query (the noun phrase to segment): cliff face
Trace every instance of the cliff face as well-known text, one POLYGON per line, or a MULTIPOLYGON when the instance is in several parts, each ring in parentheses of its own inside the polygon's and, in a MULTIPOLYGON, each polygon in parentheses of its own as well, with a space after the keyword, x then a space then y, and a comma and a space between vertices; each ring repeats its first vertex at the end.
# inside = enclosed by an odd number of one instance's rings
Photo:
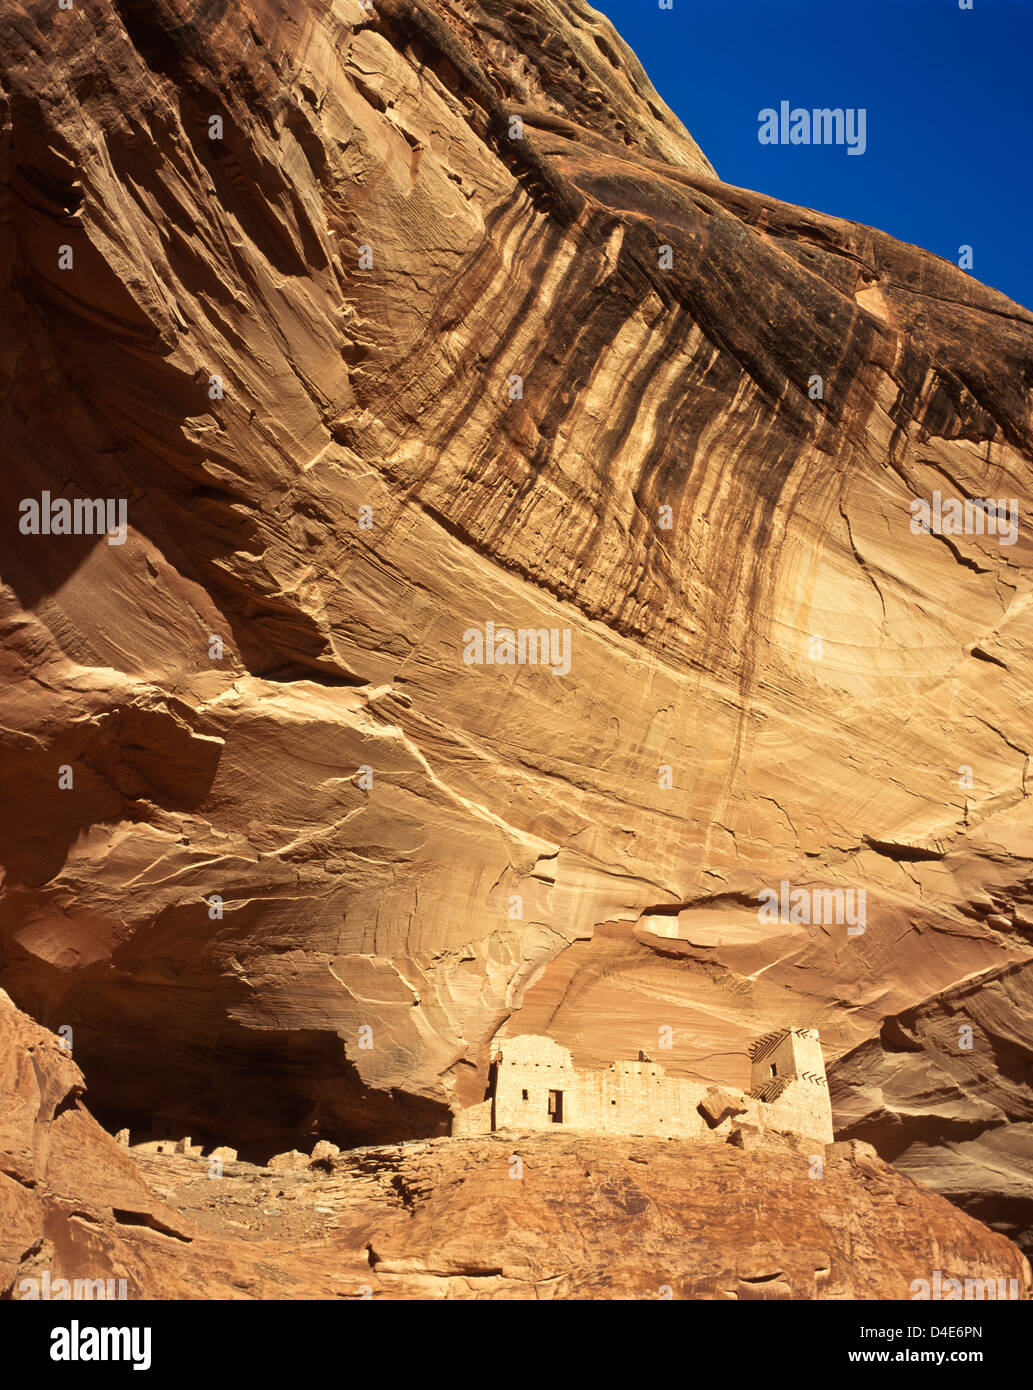
MULTIPOLYGON (((914 534, 909 503, 941 495, 1013 499, 1029 514, 1033 316, 940 260, 879 233, 723 184, 605 20, 575 0, 511 4, 338 0, 106 0, 60 12, 47 0, 13 0, 0 64, 5 202, 0 227, 3 588, 0 978, 17 1002, 54 1029, 67 1024, 104 1122, 234 1143, 252 1159, 318 1134, 353 1145, 443 1134, 450 1108, 480 1100, 496 1030, 550 1033, 584 1066, 655 1049, 670 1073, 744 1085, 747 1040, 780 1025, 818 1026, 829 1058, 874 1044, 885 1023, 977 977, 1012 980, 1015 1027, 1029 1029, 1033 925, 1029 537, 914 534), (126 538, 20 532, 21 503, 44 496, 126 502, 126 538), (782 884, 866 893, 863 934, 832 922, 758 920, 757 894, 782 884), (548 664, 472 664, 471 629, 555 629, 548 664)), ((952 1190, 950 1134, 923 1128, 923 1176, 952 1190)), ((1009 1054, 984 1032, 972 1056, 982 1078, 1011 1076, 1009 1054)), ((966 1201, 996 1191, 982 1152, 969 1164, 966 1201)), ((939 1071, 944 1106, 960 1105, 968 1082, 950 1065, 939 1071)), ((865 1134, 900 1148, 877 1107, 865 1134)))
POLYGON ((499 1135, 477 1140, 444 1139, 356 1151, 280 1170, 229 1161, 216 1177, 210 1160, 127 1151, 102 1130, 83 1105, 83 1077, 55 1037, 36 1025, 0 996, 0 1297, 31 1298, 63 1281, 124 1277, 127 1298, 630 1299, 911 1299, 915 1279, 952 1278, 991 1281, 990 1297, 1029 1298, 1030 1266, 1019 1249, 852 1143, 820 1146, 821 1158, 788 1143, 738 1149, 722 1142, 670 1142, 569 1134, 499 1135))
POLYGON ((885 1019, 878 1035, 840 1058, 830 1075, 830 1091, 843 1137, 870 1138, 900 1170, 938 1190, 1027 1249, 1033 1249, 1033 1098, 1033 1048, 1028 1019, 1032 966, 1025 962, 995 970, 945 991, 915 1007, 885 1019))

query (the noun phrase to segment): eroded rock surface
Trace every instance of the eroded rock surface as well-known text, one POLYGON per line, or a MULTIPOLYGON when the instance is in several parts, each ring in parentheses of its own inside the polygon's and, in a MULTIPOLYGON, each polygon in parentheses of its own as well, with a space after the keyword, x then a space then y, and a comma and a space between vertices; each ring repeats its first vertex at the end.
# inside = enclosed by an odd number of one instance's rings
POLYGON ((1028 1250, 1033 1246, 1033 1041, 1027 1012, 1033 966, 1023 963, 982 974, 884 1022, 878 1036, 843 1056, 829 1073, 830 1090, 843 1135, 871 1139, 900 1170, 950 1196, 974 1216, 1004 1232, 1028 1250))
MULTIPOLYGON (((908 504, 933 492, 1030 501, 1033 316, 949 264, 875 231, 723 184, 604 19, 576 0, 376 0, 212 0, 109 0, 63 12, 42 0, 12 0, 0 62, 4 204, 0 227, 1 630, 1 980, 20 1004, 54 1029, 70 1024, 97 1111, 111 1129, 184 1134, 259 1158, 322 1138, 350 1145, 445 1133, 450 1109, 483 1095, 490 1041, 507 1017, 572 1047, 578 1066, 654 1049, 671 1072, 741 1086, 747 1040, 779 1025, 817 1026, 830 1058, 872 1042, 889 1018, 1033 958, 1029 537, 914 535, 908 504), (758 922, 757 893, 780 882, 867 892, 867 927, 758 922), (43 495, 126 500, 127 539, 19 533, 19 505, 43 495), (490 622, 569 632, 570 668, 465 664, 465 632, 490 622)), ((956 1162, 940 1133, 923 1156, 924 1174, 950 1191, 956 1162)), ((962 1186, 994 1191, 981 1149, 962 1186)), ((1014 1005, 1028 1027, 1033 1004, 1023 972, 1014 1005)), ((944 1104, 961 1104, 966 1080, 951 1073, 944 1104)), ((1000 1073, 1000 1055, 983 1046, 982 1076, 1000 1073)))
POLYGON ((568 1134, 498 1134, 480 1140, 441 1139, 338 1153, 319 1151, 305 1164, 280 1170, 227 1160, 217 1177, 210 1158, 184 1152, 156 1153, 150 1144, 127 1151, 97 1125, 82 1101, 82 1075, 55 1038, 12 1007, 0 991, 0 1297, 24 1297, 46 1281, 125 1279, 127 1298, 635 1299, 912 1298, 912 1281, 934 1275, 1004 1282, 1006 1296, 1029 1297, 1030 1265, 1014 1245, 886 1165, 863 1143, 811 1147, 761 1134, 739 1148, 715 1139, 695 1143, 568 1134))

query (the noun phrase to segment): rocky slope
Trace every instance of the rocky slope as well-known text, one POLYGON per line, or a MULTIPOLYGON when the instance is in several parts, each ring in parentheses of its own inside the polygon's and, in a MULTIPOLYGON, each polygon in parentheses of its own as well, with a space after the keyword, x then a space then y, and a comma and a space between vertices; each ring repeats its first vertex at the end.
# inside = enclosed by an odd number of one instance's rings
POLYGON ((899 1169, 939 1190, 1027 1249, 1033 1248, 1033 1096, 1033 1043, 1027 1018, 1032 966, 1024 962, 978 977, 885 1020, 877 1036, 840 1058, 830 1074, 830 1089, 842 1136, 870 1138, 899 1169))
MULTIPOLYGON (((491 1039, 506 1020, 556 1036, 584 1064, 654 1049, 669 1028, 668 1071, 743 1085, 748 1039, 784 1023, 818 1027, 830 1057, 873 1046, 888 1019, 928 1006, 972 978, 1012 980, 1016 1027, 1029 1027, 1032 939, 1029 537, 914 535, 908 503, 933 492, 1030 500, 1033 316, 940 260, 874 231, 723 184, 605 20, 577 0, 310 0, 107 0, 61 12, 48 0, 12 0, 0 62, 4 202, 0 233, 2 739, 0 982, 49 1028, 70 1027, 97 1113, 111 1129, 188 1133, 255 1159, 318 1137, 360 1145, 444 1134, 450 1108, 481 1098, 491 1039), (867 928, 758 922, 757 893, 779 883, 866 891, 867 928), (126 501, 127 539, 20 532, 21 502, 44 495, 126 501), (467 632, 491 622, 568 632, 570 663, 467 665, 467 632)), ((947 1129, 919 1125, 923 1177, 978 1204, 1000 1187, 991 1149, 968 1149, 962 1179, 947 1129)), ((989 1033, 979 1033, 970 1067, 1011 1097, 999 1114, 1022 1120, 1030 1095, 989 1033)), ((898 1126, 865 1074, 867 1105, 841 1101, 841 1121, 899 1155, 898 1126)), ((936 1104, 900 1083, 933 1116, 967 1104, 969 1073, 941 1066, 936 1104)), ((1030 1180, 1028 1146, 1008 1160, 1030 1180)))
POLYGON ((563 1299, 910 1299, 912 1280, 942 1276, 1015 1281, 1015 1297, 1030 1297, 1030 1267, 1015 1246, 885 1165, 863 1144, 835 1143, 816 1156, 788 1141, 733 1147, 730 1143, 617 1139, 575 1134, 499 1134, 480 1140, 442 1139, 358 1150, 284 1170, 230 1162, 216 1178, 207 1159, 125 1150, 100 1128, 83 1105, 83 1077, 58 1041, 0 995, 0 1297, 21 1297, 58 1280, 125 1278, 128 1298, 563 1299))

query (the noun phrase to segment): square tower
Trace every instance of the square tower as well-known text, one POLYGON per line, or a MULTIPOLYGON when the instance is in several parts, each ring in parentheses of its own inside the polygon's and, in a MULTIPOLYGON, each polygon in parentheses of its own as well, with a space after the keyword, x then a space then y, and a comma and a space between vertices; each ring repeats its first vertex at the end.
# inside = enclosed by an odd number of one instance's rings
POLYGON ((748 1050, 751 1060, 751 1089, 782 1090, 769 1084, 777 1080, 788 1082, 798 1080, 825 1079, 825 1067, 818 1032, 813 1029, 784 1028, 770 1033, 755 1041, 748 1050))
POLYGON ((832 1113, 820 1040, 816 1030, 789 1028, 770 1033, 755 1041, 749 1049, 752 1069, 751 1097, 763 1102, 765 1121, 772 1126, 804 1134, 826 1143, 833 1142, 832 1113))

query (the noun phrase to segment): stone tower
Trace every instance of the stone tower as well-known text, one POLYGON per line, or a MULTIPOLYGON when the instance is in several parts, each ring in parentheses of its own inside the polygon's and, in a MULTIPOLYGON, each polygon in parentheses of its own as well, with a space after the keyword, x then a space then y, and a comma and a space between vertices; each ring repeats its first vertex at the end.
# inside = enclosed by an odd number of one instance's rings
POLYGON ((833 1140, 832 1116, 823 1056, 817 1029, 784 1028, 767 1034, 755 1041, 749 1048, 752 1071, 750 1095, 770 1108, 770 1120, 772 1124, 808 1134, 830 1144, 833 1140))

